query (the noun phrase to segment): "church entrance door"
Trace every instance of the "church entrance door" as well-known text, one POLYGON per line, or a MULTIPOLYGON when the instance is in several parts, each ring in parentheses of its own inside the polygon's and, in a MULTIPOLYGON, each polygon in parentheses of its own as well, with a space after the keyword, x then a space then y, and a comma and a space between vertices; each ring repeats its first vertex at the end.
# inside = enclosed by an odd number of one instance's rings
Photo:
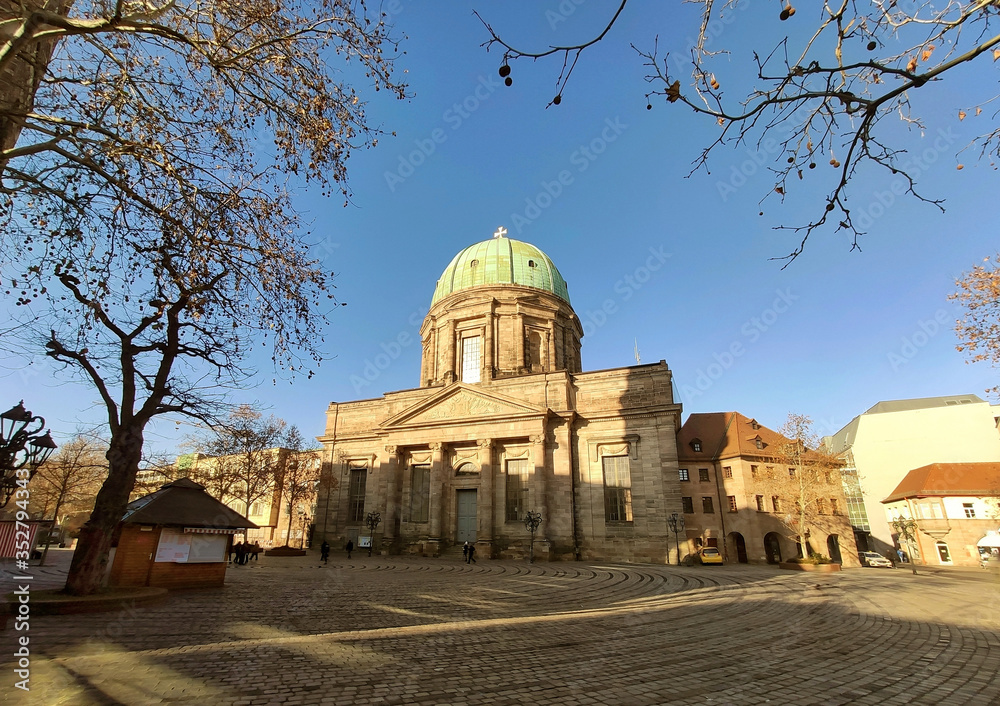
POLYGON ((456 539, 457 543, 475 542, 477 538, 477 490, 457 490, 457 530, 456 539))

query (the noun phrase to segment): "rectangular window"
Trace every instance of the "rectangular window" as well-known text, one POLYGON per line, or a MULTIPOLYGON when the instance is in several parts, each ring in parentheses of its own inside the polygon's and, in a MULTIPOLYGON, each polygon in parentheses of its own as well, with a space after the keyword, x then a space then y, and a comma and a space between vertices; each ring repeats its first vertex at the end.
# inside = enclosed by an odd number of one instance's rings
POLYGON ((683 482, 689 481, 689 471, 685 468, 681 468, 679 471, 679 480, 683 482))
POLYGON ((788 471, 789 477, 794 478, 796 474, 796 472, 795 468, 788 468, 788 471))
POLYGON ((703 513, 708 514, 714 514, 713 498, 709 496, 705 496, 702 498, 703 504, 703 513))
POLYGON ((264 510, 263 509, 263 503, 259 502, 254 502, 251 507, 251 516, 258 516, 263 515, 264 510))
POLYGON ((429 521, 430 470, 430 466, 425 464, 411 466, 410 521, 423 523, 429 521))
POLYGON ((505 515, 507 521, 518 521, 522 520, 527 509, 529 485, 528 480, 528 459, 511 459, 506 461, 506 511, 505 515))
POLYGON ((701 468, 699 471, 699 482, 709 482, 709 470, 705 468, 701 468))
POLYGON ((686 514, 693 514, 693 499, 690 497, 682 497, 682 501, 683 511, 686 514))
POLYGON ((348 522, 362 522, 365 518, 365 501, 367 474, 367 468, 351 469, 350 474, 348 500, 349 504, 348 513, 348 522))
POLYGON ((764 495, 756 495, 755 497, 756 503, 756 507, 757 511, 761 512, 765 511, 764 499, 764 495))
POLYGON ((727 496, 728 504, 729 508, 729 512, 738 512, 737 500, 736 496, 732 496, 727 496))
POLYGON ((481 380, 481 373, 480 336, 467 337, 462 338, 462 381, 468 383, 479 383, 481 380))
POLYGON ((833 482, 831 472, 827 471, 824 474, 825 483, 830 484, 833 482))
POLYGON ((771 500, 773 512, 778 513, 782 510, 781 509, 780 500, 778 496, 771 496, 771 500))
POLYGON ((826 502, 824 498, 816 498, 816 506, 818 514, 823 515, 827 514, 826 509, 826 502))
POLYGON ((838 515, 840 514, 838 506, 838 502, 836 498, 831 498, 830 501, 831 515, 838 515))
POLYGON ((758 469, 758 465, 752 465, 750 466, 751 476, 754 479, 758 478, 757 477, 758 469))
POLYGON ((604 478, 605 509, 606 521, 611 522, 629 522, 633 521, 631 505, 631 484, 629 462, 628 456, 607 456, 602 458, 604 478))
POLYGON ((729 466, 725 466, 724 468, 723 466, 723 472, 724 478, 728 479, 733 477, 732 470, 733 469, 729 466))
POLYGON ((965 517, 971 519, 976 517, 976 515, 973 503, 963 503, 963 509, 965 517))

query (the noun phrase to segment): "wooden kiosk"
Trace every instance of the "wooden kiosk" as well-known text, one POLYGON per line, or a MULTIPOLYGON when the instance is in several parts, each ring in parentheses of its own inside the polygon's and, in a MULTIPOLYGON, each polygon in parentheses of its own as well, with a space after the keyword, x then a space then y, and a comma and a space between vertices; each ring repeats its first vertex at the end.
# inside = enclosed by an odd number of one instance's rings
POLYGON ((129 587, 142 586, 176 588, 220 587, 224 585, 229 550, 235 533, 258 526, 207 493, 203 486, 187 478, 182 478, 130 503, 118 528, 116 546, 109 581, 110 587, 129 587))

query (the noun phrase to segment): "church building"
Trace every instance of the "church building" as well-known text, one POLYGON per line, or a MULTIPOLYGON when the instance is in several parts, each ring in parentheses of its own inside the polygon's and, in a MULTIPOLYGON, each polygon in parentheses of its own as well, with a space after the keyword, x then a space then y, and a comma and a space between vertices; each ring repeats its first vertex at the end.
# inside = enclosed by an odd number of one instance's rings
POLYGON ((580 351, 583 327, 571 304, 567 283, 549 257, 533 245, 506 237, 503 227, 491 238, 465 248, 454 257, 438 279, 421 331, 422 353, 419 386, 370 399, 329 404, 324 436, 324 471, 317 501, 314 545, 325 540, 338 547, 351 538, 356 546, 368 543, 367 516, 377 511, 381 520, 374 533, 374 550, 435 556, 467 541, 476 545, 479 557, 512 558, 526 556, 531 537, 525 513, 540 513, 541 521, 533 540, 536 558, 664 562, 673 539, 666 518, 683 511, 678 472, 677 435, 682 407, 673 397, 672 373, 665 362, 583 372, 580 351))

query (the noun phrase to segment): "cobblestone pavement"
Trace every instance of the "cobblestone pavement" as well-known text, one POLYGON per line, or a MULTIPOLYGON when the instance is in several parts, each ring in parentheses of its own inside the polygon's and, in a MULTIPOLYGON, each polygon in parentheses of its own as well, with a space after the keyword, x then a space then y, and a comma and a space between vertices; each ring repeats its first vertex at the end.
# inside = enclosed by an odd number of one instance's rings
POLYGON ((14 690, 11 657, 18 632, 0 632, 4 703, 57 704, 207 704, 211 706, 265 704, 897 704, 998 704, 1000 698, 1000 577, 995 572, 857 569, 825 576, 752 566, 684 567, 602 563, 533 564, 483 560, 471 566, 454 559, 360 556, 349 561, 340 556, 321 568, 316 558, 262 557, 258 565, 230 568, 225 589, 176 592, 165 602, 112 613, 31 618, 31 693, 14 690))

